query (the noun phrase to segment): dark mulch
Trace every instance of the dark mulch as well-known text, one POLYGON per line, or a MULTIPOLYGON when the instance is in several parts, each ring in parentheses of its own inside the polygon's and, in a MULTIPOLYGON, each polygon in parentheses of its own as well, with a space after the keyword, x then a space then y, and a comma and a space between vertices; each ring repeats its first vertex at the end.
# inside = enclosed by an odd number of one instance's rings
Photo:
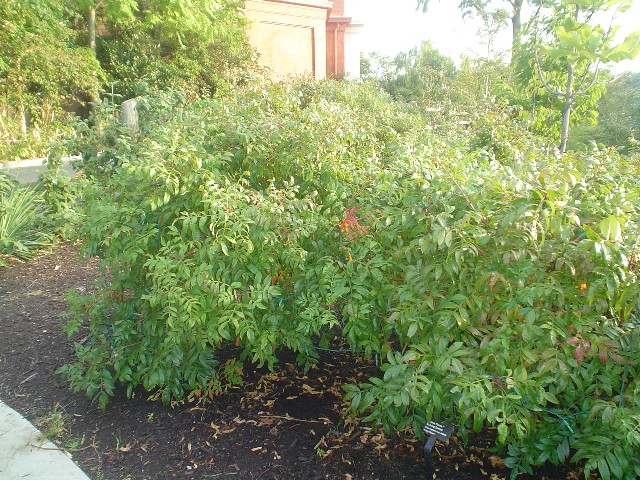
MULTIPOLYGON (((377 373, 373 365, 357 363, 347 354, 324 354, 318 366, 305 374, 285 357, 273 372, 259 370, 248 372, 245 387, 232 389, 209 404, 183 403, 167 407, 141 393, 130 400, 118 394, 103 413, 82 395, 71 393, 64 380, 53 372, 73 359, 73 342, 60 330, 65 321, 62 315, 66 307, 64 292, 70 288, 89 291, 98 274, 96 264, 80 258, 76 246, 65 245, 28 263, 14 262, 0 270, 0 398, 56 438, 57 444, 71 452, 75 460, 93 480, 220 479, 424 479, 425 475, 420 444, 409 434, 388 437, 353 422, 342 399, 341 384, 377 373)), ((498 455, 490 451, 491 436, 489 432, 475 438, 464 448, 455 436, 448 445, 437 445, 435 455, 438 478, 457 479, 489 478, 493 480, 508 478, 509 473, 498 455)), ((583 478, 576 470, 546 468, 532 478, 583 478)))

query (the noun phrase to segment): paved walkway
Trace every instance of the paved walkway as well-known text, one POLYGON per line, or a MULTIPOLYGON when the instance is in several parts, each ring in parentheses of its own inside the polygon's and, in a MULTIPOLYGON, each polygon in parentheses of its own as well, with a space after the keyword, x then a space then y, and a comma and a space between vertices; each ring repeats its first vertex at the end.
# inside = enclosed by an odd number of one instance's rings
MULTIPOLYGON (((35 183, 40 175, 41 174, 47 171, 47 167, 44 163, 47 158, 41 158, 37 159, 0 163, 0 170, 5 170, 15 177, 22 183, 35 183)), ((60 171, 70 176, 75 172, 71 166, 70 161, 79 157, 63 157, 63 164, 60 171)))
POLYGON ((5 480, 89 480, 87 476, 77 467, 68 455, 49 441, 28 421, 0 400, 0 479, 5 480))

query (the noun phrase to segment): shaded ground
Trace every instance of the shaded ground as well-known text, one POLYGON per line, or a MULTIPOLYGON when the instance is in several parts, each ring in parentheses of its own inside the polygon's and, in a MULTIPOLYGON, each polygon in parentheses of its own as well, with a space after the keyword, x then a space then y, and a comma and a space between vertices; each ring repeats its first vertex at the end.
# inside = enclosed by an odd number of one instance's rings
MULTIPOLYGON (((82 395, 69 392, 65 381, 54 373, 56 369, 72 360, 73 344, 61 331, 65 307, 64 292, 71 288, 89 290, 97 272, 96 265, 79 258, 76 247, 63 246, 28 263, 12 263, 10 267, 0 268, 0 398, 35 423, 61 446, 71 452, 75 460, 93 480, 220 479, 424 479, 425 472, 420 453, 421 445, 408 435, 389 438, 351 422, 341 398, 340 385, 356 378, 365 378, 376 373, 372 365, 355 364, 350 354, 325 354, 319 366, 306 375, 284 359, 274 372, 262 371, 248 372, 244 389, 233 389, 208 405, 187 403, 166 407, 142 394, 133 399, 118 397, 112 400, 104 413, 82 395)), ((508 479, 508 472, 499 456, 488 450, 492 442, 485 435, 474 438, 465 449, 455 436, 448 445, 437 445, 435 454, 438 479, 508 479)), ((579 471, 549 467, 529 478, 574 479, 584 478, 579 471)))

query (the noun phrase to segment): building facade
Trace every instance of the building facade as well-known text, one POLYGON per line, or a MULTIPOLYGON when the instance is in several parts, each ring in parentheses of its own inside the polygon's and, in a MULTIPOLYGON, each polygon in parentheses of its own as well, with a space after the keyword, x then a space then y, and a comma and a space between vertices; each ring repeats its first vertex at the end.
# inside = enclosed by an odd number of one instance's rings
POLYGON ((358 78, 360 74, 360 50, 359 33, 362 27, 356 18, 359 0, 246 0, 245 13, 250 23, 248 30, 249 41, 256 48, 260 55, 259 64, 269 68, 275 78, 291 75, 311 75, 316 79, 349 77, 358 78))

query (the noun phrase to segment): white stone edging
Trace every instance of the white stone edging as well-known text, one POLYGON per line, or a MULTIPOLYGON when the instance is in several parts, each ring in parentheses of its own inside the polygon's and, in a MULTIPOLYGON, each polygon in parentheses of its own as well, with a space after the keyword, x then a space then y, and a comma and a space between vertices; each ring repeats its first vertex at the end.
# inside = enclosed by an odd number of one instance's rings
MULTIPOLYGON (((44 166, 46 161, 47 161, 47 157, 34 159, 14 161, 0 163, 0 170, 5 169, 11 169, 44 166)), ((62 163, 68 163, 73 160, 77 160, 81 159, 81 155, 73 155, 69 156, 62 156, 62 163)))

